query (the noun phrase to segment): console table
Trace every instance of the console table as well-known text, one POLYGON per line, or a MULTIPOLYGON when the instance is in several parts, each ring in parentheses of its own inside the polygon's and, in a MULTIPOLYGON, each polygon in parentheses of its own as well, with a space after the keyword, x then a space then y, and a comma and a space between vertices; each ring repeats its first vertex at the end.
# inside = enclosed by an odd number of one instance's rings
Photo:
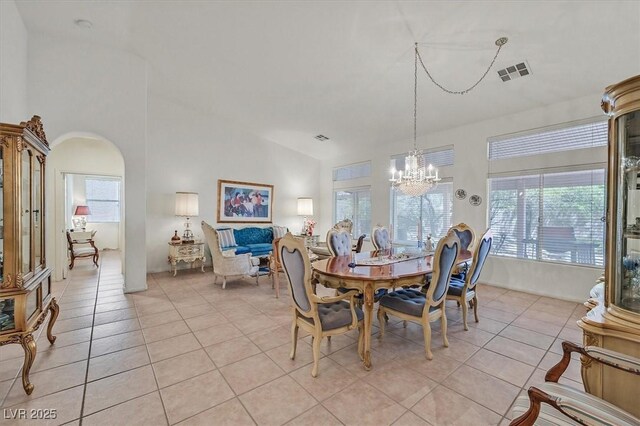
POLYGON ((192 269, 194 262, 199 260, 201 263, 201 271, 204 272, 205 257, 204 252, 204 242, 198 241, 191 243, 185 243, 175 244, 169 243, 169 253, 168 260, 172 267, 174 277, 177 273, 177 263, 181 261, 191 263, 192 269))

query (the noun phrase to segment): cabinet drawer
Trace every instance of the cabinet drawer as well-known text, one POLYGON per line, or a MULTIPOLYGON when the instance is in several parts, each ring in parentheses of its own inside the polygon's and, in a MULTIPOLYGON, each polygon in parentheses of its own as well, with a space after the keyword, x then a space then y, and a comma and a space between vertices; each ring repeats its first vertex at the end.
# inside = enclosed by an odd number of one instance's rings
POLYGON ((179 247, 178 250, 178 255, 181 256, 199 255, 202 251, 202 246, 187 246, 183 247, 179 247))

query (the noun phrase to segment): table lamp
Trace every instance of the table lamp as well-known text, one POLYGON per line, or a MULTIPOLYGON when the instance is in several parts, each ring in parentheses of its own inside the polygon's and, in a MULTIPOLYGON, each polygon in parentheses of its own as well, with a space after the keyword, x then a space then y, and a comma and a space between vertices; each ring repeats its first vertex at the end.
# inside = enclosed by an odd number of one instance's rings
POLYGON ((91 215, 89 207, 85 205, 78 205, 75 210, 74 214, 75 218, 72 219, 73 224, 75 229, 81 229, 84 231, 86 227, 86 216, 91 215))
POLYGON ((176 192, 175 207, 175 215, 178 216, 186 217, 185 228, 182 238, 182 243, 194 243, 194 235, 190 228, 190 217, 194 217, 199 215, 198 200, 198 193, 188 192, 176 192))
POLYGON ((304 216, 303 227, 302 234, 304 234, 306 230, 305 228, 307 221, 308 216, 313 216, 313 202, 312 198, 308 197, 301 197, 297 199, 297 214, 300 216, 304 216))

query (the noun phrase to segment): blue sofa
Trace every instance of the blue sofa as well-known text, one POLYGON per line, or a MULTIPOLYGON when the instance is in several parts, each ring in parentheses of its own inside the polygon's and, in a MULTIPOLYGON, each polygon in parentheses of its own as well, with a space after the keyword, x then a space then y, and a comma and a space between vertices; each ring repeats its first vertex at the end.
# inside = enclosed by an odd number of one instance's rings
MULTIPOLYGON (((249 253, 254 257, 269 255, 272 251, 273 233, 272 227, 245 227, 238 229, 233 229, 234 236, 237 246, 233 247, 220 247, 223 251, 235 249, 235 254, 239 255, 240 254, 249 253)), ((229 228, 218 228, 218 230, 227 229, 231 229, 229 228)))

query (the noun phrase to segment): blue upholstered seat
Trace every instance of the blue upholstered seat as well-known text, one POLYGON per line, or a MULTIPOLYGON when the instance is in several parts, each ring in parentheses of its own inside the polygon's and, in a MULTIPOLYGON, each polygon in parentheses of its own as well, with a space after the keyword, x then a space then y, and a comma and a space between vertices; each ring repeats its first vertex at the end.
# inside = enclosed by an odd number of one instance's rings
MULTIPOLYGON (((417 290, 411 289, 402 289, 390 293, 379 301, 381 305, 403 313, 417 317, 422 316, 423 311, 426 300, 426 295, 417 290)), ((436 307, 431 307, 430 311, 437 309, 436 307)))
MULTIPOLYGON (((334 302, 336 303, 324 304, 318 304, 318 311, 323 332, 347 326, 352 323, 351 309, 349 303, 344 301, 334 302)), ((355 310, 358 321, 363 320, 364 314, 360 308, 356 307, 355 310)), ((312 324, 313 324, 313 318, 306 318, 302 318, 312 324)))

